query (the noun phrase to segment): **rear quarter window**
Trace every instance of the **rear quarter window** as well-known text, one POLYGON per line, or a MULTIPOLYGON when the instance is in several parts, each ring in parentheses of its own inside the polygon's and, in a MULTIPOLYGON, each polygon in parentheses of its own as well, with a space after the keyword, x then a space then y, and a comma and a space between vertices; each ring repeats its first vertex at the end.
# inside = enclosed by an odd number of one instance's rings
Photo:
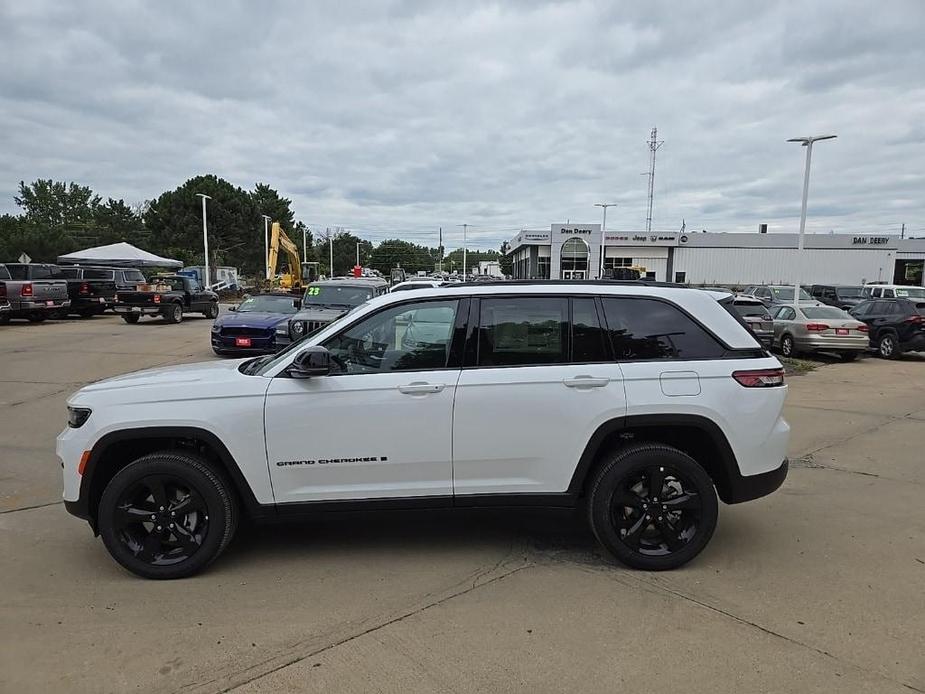
POLYGON ((707 331, 673 304, 655 299, 613 297, 602 299, 609 334, 615 355, 618 360, 705 359, 722 357, 726 351, 723 345, 707 331))
POLYGON ((125 282, 130 283, 134 283, 136 282, 141 283, 145 282, 144 276, 140 271, 136 270, 124 270, 123 273, 123 278, 125 282))

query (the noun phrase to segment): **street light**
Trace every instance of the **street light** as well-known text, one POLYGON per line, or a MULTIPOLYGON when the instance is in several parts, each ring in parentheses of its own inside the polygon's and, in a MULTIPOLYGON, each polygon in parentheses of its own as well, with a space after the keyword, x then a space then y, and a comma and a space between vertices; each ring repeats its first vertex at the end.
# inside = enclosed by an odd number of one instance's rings
POLYGON ((268 251, 269 226, 270 216, 266 215, 261 215, 264 220, 265 226, 265 253, 264 257, 265 273, 265 279, 269 281, 270 277, 269 258, 268 251))
POLYGON ((467 232, 468 224, 464 223, 465 224, 456 225, 462 227, 464 231, 463 256, 463 279, 465 282, 467 271, 467 232))
POLYGON ((606 230, 606 222, 607 208, 613 206, 617 206, 617 203, 595 203, 594 206, 601 207, 603 212, 602 227, 602 234, 600 250, 599 274, 598 279, 603 279, 604 250, 605 248, 604 241, 604 233, 606 230))
POLYGON ((202 214, 203 232, 204 260, 205 262, 204 267, 205 271, 204 276, 205 281, 204 284, 207 290, 211 285, 209 266, 208 240, 207 231, 206 208, 206 201, 211 198, 207 194, 197 193, 196 195, 202 198, 202 214))
POLYGON ((792 138, 788 139, 787 142, 797 142, 806 148, 806 153, 800 224, 798 242, 798 251, 800 251, 800 256, 799 269, 796 282, 794 286, 794 306, 798 305, 799 297, 799 271, 803 270, 803 261, 802 252, 804 249, 804 239, 808 197, 812 151, 813 144, 817 141, 835 139, 838 135, 831 134, 826 135, 792 138))

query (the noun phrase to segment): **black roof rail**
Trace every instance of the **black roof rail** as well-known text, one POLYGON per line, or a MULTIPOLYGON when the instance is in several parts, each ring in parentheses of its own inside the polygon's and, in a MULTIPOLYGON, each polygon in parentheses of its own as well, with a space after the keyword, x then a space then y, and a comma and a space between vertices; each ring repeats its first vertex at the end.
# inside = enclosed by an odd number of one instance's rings
POLYGON ((460 287, 509 286, 561 286, 565 285, 572 286, 576 285, 611 286, 645 286, 679 288, 692 288, 685 284, 647 280, 599 280, 595 279, 589 280, 533 280, 517 279, 515 280, 505 280, 454 282, 449 282, 442 286, 451 288, 460 287))

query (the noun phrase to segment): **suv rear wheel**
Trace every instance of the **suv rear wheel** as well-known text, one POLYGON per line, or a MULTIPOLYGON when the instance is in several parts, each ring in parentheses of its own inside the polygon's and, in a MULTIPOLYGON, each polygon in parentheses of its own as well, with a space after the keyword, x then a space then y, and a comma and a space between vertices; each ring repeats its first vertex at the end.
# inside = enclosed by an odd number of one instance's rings
POLYGON ((623 563, 633 568, 648 570, 665 570, 679 567, 694 558, 709 542, 717 523, 718 505, 712 480, 702 467, 688 455, 670 446, 653 443, 637 445, 618 450, 604 463, 595 477, 589 497, 589 519, 593 532, 602 545, 623 563))
POLYGON ((880 338, 878 345, 878 352, 879 356, 885 359, 895 359, 898 355, 897 343, 895 334, 887 332, 883 334, 880 338))
POLYGON ((233 536, 237 519, 237 509, 231 489, 220 473, 199 457, 178 451, 164 451, 143 456, 119 471, 106 486, 99 503, 98 523, 102 539, 111 556, 129 571, 144 578, 171 579, 186 577, 198 572, 218 557, 233 536))

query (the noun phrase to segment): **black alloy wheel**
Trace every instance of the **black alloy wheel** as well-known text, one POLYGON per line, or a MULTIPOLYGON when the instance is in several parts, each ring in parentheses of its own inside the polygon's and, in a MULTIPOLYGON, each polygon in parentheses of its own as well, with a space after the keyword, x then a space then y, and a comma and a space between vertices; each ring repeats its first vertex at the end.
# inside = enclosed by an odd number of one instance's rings
POLYGON ((145 578, 171 579, 188 576, 202 569, 218 556, 230 540, 236 525, 236 507, 229 487, 220 473, 200 458, 179 450, 145 455, 119 471, 108 484, 100 500, 98 517, 100 533, 110 555, 130 571, 145 578))
POLYGON ((712 481, 703 468, 683 452, 661 444, 641 444, 618 452, 599 472, 590 495, 590 517, 592 528, 600 542, 622 562, 634 568, 650 570, 664 570, 678 567, 690 560, 704 548, 711 538, 717 522, 718 506, 712 481))

